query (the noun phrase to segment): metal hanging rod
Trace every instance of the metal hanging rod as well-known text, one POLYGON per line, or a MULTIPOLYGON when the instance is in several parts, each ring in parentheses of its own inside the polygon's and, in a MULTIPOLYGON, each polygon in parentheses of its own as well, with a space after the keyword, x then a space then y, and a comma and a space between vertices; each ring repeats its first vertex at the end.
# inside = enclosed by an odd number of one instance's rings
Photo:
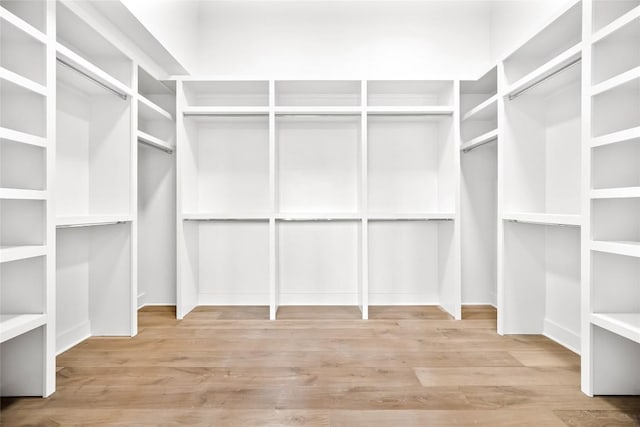
POLYGON ((185 218, 184 221, 195 222, 267 222, 270 220, 266 218, 201 218, 203 219, 195 218, 185 218))
POLYGON ((60 229, 64 228, 78 228, 96 226, 100 226, 113 225, 124 224, 127 222, 125 221, 113 221, 111 222, 104 222, 92 223, 72 224, 58 225, 55 227, 60 229))
POLYGON ((481 147, 490 143, 498 141, 497 140, 497 136, 496 138, 492 138, 488 140, 482 142, 471 147, 465 148, 463 148, 462 152, 465 153, 465 154, 474 150, 477 148, 481 147))
POLYGON ((362 114, 358 112, 348 113, 333 113, 329 112, 325 113, 300 113, 288 112, 290 113, 284 112, 276 112, 274 116, 281 117, 287 117, 310 118, 335 117, 358 117, 362 115, 362 114))
POLYGON ((152 143, 144 139, 140 138, 138 138, 138 142, 148 146, 159 150, 164 152, 168 154, 172 154, 173 153, 173 149, 163 147, 152 143))
POLYGON ((231 112, 227 113, 203 112, 202 113, 198 112, 184 112, 183 115, 185 118, 188 117, 264 117, 270 114, 266 112, 262 113, 258 112, 252 113, 239 113, 241 112, 235 113, 231 112))
POLYGON ((122 99, 126 101, 128 99, 128 95, 120 92, 105 84, 80 69, 60 58, 56 58, 57 62, 76 72, 85 78, 89 80, 95 84, 117 96, 122 99))
POLYGON ((508 98, 510 101, 516 98, 530 90, 538 86, 546 81, 551 78, 563 72, 577 64, 581 62, 582 58, 580 57, 570 62, 558 69, 548 75, 518 91, 514 93, 509 95, 508 98))
POLYGON ((368 221, 376 221, 381 222, 379 221, 389 222, 393 221, 394 222, 401 221, 405 222, 410 221, 414 222, 414 221, 437 222, 443 222, 454 221, 454 218, 368 218, 368 221))

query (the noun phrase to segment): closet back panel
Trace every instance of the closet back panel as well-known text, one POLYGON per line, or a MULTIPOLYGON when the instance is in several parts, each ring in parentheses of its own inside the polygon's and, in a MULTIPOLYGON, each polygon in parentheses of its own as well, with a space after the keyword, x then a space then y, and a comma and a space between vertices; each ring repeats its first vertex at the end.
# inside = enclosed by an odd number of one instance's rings
POLYGON ((269 106, 269 81, 185 81, 183 84, 187 105, 192 106, 269 106))
POLYGON ((368 81, 367 85, 368 89, 367 97, 369 106, 438 106, 453 105, 453 83, 450 81, 368 81))
POLYGON ((597 252, 592 252, 592 278, 591 301, 593 312, 598 313, 640 313, 640 259, 621 255, 597 252))
POLYGON ((20 397, 41 395, 44 388, 44 369, 46 365, 44 344, 45 340, 45 325, 20 335, 10 340, 3 342, 0 348, 0 394, 4 397, 16 396, 20 397))
POLYGON ((42 42, 31 37, 8 22, 4 20, 0 19, 0 66, 6 69, 42 85, 46 85, 46 71, 45 60, 46 46, 42 42))
POLYGON ((41 137, 44 137, 46 133, 46 113, 45 97, 29 90, 25 89, 6 80, 0 78, 0 127, 4 127, 13 130, 41 137))
POLYGON ((43 245, 46 241, 45 229, 46 221, 46 202, 38 200, 1 199, 0 202, 0 246, 43 245))
POLYGON ((640 360, 640 344, 598 327, 594 325, 592 330, 593 348, 593 388, 595 394, 612 395, 640 395, 640 371, 637 367, 638 360, 640 360))
POLYGON ((15 142, 5 139, 0 139, 0 188, 7 188, 36 190, 45 190, 45 185, 46 168, 45 163, 45 149, 41 147, 15 142))
POLYGON ((593 31, 595 32, 601 29, 634 8, 635 7, 640 5, 640 0, 593 0, 593 10, 592 14, 593 18, 593 31))
POLYGON ((302 222, 279 222, 277 240, 279 256, 278 267, 279 289, 279 301, 281 305, 357 305, 359 298, 358 292, 360 283, 359 271, 360 263, 360 249, 359 241, 361 225, 359 221, 350 221, 302 222))
POLYGON ((0 6, 1 6, 28 23, 35 28, 44 33, 47 31, 46 24, 46 0, 32 0, 28 1, 22 0, 0 0, 0 6))
POLYGON ((280 117, 276 118, 278 203, 280 212, 357 212, 359 208, 358 192, 359 174, 360 130, 361 126, 359 117, 348 117, 331 116, 314 118, 306 117, 280 117))
POLYGON ((612 144, 593 149, 592 154, 592 184, 594 189, 620 188, 640 186, 640 138, 628 142, 612 144))
POLYGON ((23 260, 14 261, 0 264, 0 313, 4 314, 45 313, 45 257, 36 257, 23 260))
POLYGON ((361 81, 317 81, 275 81, 275 101, 277 106, 356 106, 360 105, 361 99, 361 81))
POLYGON ((592 136, 599 136, 628 129, 635 127, 640 127, 640 78, 635 79, 606 92, 596 95, 593 99, 592 103, 593 115, 592 136))

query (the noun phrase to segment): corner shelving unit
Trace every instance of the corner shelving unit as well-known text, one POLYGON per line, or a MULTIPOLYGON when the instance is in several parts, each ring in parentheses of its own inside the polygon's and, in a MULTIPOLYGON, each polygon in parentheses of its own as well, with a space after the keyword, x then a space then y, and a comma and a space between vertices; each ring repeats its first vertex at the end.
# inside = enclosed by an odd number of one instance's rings
POLYGON ((489 304, 497 307, 497 212, 497 153, 498 131, 498 104, 504 101, 498 96, 497 79, 497 67, 493 67, 477 80, 460 82, 461 128, 461 145, 460 149, 461 161, 461 197, 462 259, 461 264, 462 298, 463 304, 489 304))
POLYGON ((502 334, 543 334, 576 352, 580 353, 581 251, 580 227, 583 222, 581 203, 582 153, 581 107, 582 77, 580 65, 582 54, 582 3, 578 1, 570 4, 536 35, 508 56, 499 66, 499 87, 504 106, 500 108, 504 122, 500 125, 498 153, 499 185, 498 264, 498 332, 502 334))
POLYGON ((368 317, 368 304, 440 304, 455 317, 460 317, 458 197, 457 81, 271 80, 208 80, 193 77, 177 80, 178 170, 178 318, 182 317, 199 304, 235 304, 270 305, 270 318, 275 320, 279 305, 329 304, 358 306, 364 319, 368 317), (406 252, 406 268, 399 279, 391 275, 392 258, 406 252), (426 269, 422 260, 426 251, 433 265, 426 269))
POLYGON ((132 88, 135 74, 132 61, 77 15, 67 4, 58 2, 56 14, 57 24, 57 108, 56 121, 57 137, 56 152, 57 294, 58 314, 56 351, 61 352, 92 335, 110 335, 131 336, 137 333, 136 296, 136 209, 135 168, 137 156, 134 98, 132 88))
POLYGON ((583 100, 585 112, 584 127, 586 136, 585 157, 590 160, 585 169, 583 204, 587 207, 586 231, 583 235, 587 242, 584 246, 585 272, 583 310, 583 372, 582 390, 589 395, 640 395, 640 173, 640 41, 640 1, 607 2, 596 0, 585 8, 585 38, 588 42, 586 51, 592 61, 584 68, 587 78, 587 93, 583 100))
POLYGON ((55 265, 55 228, 51 202, 52 174, 55 151, 52 120, 55 107, 55 70, 52 65, 55 54, 50 41, 55 33, 55 3, 43 1, 21 2, 3 0, 0 4, 0 219, 0 332, 0 396, 49 396, 55 389, 55 355, 54 351, 55 315, 54 285, 55 265))

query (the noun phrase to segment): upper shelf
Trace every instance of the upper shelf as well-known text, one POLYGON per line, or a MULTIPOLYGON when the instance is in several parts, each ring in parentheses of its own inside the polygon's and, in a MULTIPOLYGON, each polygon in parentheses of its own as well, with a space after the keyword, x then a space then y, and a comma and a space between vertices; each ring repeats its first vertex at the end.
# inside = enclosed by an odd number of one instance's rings
POLYGON ((142 95, 138 94, 138 110, 140 117, 144 120, 152 121, 159 120, 164 120, 173 121, 173 116, 168 112, 159 106, 142 95))
POLYGON ((46 324, 47 319, 47 315, 43 314, 4 314, 0 316, 0 343, 4 342, 23 334, 42 326, 46 324))
POLYGON ((242 81, 226 81, 184 80, 183 85, 184 95, 187 107, 269 107, 269 81, 263 81, 252 80, 242 81))
POLYGON ((367 105, 376 107, 379 106, 399 106, 418 107, 441 106, 453 106, 453 81, 431 81, 427 80, 419 81, 415 80, 399 81, 382 80, 378 81, 367 81, 367 105))
POLYGON ((591 323, 640 344, 640 313, 591 313, 591 323))
POLYGON ((292 80, 288 81, 275 81, 275 105, 281 107, 356 107, 361 105, 361 81, 357 80, 347 80, 343 81, 337 80, 292 80))
POLYGON ((497 95, 493 95, 493 96, 473 108, 463 115, 462 119, 463 121, 474 120, 490 120, 497 117, 497 95))
POLYGON ((580 215, 566 214, 555 214, 533 213, 505 213, 502 217, 503 220, 509 221, 526 223, 544 225, 581 226, 582 220, 580 215))
POLYGON ((640 0, 620 0, 616 1, 608 0, 593 0, 593 17, 592 24, 594 35, 594 39, 600 39, 603 34, 610 33, 612 29, 614 30, 624 18, 635 11, 640 5, 640 0))
POLYGON ((0 4, 0 17, 11 23, 42 42, 46 43, 46 1, 3 0, 0 4))

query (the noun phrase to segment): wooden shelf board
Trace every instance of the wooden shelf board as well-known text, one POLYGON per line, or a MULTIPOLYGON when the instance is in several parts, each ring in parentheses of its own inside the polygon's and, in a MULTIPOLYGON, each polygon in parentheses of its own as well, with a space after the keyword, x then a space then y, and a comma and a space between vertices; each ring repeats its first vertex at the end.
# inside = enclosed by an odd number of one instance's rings
POLYGON ((43 245, 23 245, 21 246, 0 246, 0 263, 15 261, 37 257, 47 255, 47 247, 43 245))
POLYGON ((173 116, 168 112, 161 107, 156 104, 142 95, 138 95, 138 110, 139 114, 143 119, 152 121, 155 120, 164 120, 173 121, 173 116))
POLYGON ((640 126, 620 131, 604 135, 592 138, 591 143, 591 147, 595 148, 611 144, 630 141, 636 140, 640 140, 640 126))
POLYGON ((45 97, 47 96, 47 88, 43 85, 29 79, 5 68, 0 67, 0 78, 24 89, 42 96, 45 97))
POLYGON ((510 221, 534 224, 545 225, 578 226, 581 226, 582 222, 580 215, 557 214, 532 213, 511 212, 503 214, 502 219, 506 221, 510 221))
POLYGON ((597 189, 591 190, 591 199, 605 199, 628 198, 640 198, 640 187, 625 187, 623 188, 597 189))
POLYGON ((370 213, 366 216, 368 220, 377 221, 411 220, 455 220, 455 212, 403 212, 381 213, 375 213, 370 213))
POLYGON ((637 343, 640 343, 640 313, 591 313, 591 323, 618 335, 622 336, 637 343))
POLYGON ((47 146, 47 142, 46 138, 41 137, 22 132, 16 131, 8 128, 0 127, 0 139, 4 139, 16 142, 37 146, 43 148, 47 146))
POLYGON ((269 107, 233 107, 201 106, 191 106, 183 108, 183 115, 188 116, 214 116, 218 115, 222 116, 229 115, 268 115, 270 111, 269 107))
POLYGON ((632 69, 615 76, 600 83, 592 86, 591 91, 591 96, 593 97, 614 89, 619 87, 634 80, 640 79, 640 65, 632 69))
POLYGON ((0 199, 5 199, 28 200, 47 200, 47 191, 37 190, 12 189, 6 188, 0 188, 0 199))
POLYGON ((497 140, 498 136, 498 129, 494 129, 468 141, 462 144, 460 149, 463 151, 468 151, 476 147, 492 141, 497 140))
POLYGON ((56 217, 56 226, 60 228, 68 227, 93 226, 99 226, 125 222, 133 222, 133 215, 87 215, 85 216, 63 217, 56 217))
POLYGON ((484 120, 497 119, 497 105, 498 95, 496 94, 473 108, 463 115, 462 121, 475 120, 484 120))
POLYGON ((296 212, 288 213, 280 212, 275 214, 275 219, 282 221, 319 221, 342 220, 361 220, 363 217, 361 213, 339 212, 296 212))
POLYGON ((445 105, 443 106, 369 106, 365 110, 368 115, 438 115, 449 116, 454 113, 454 107, 445 105))
POLYGON ((137 137, 138 141, 141 141, 145 143, 156 147, 168 152, 174 152, 174 147, 169 143, 142 131, 138 130, 137 133, 137 137))
POLYGON ((634 20, 640 18, 640 6, 637 6, 623 15, 613 21, 593 34, 592 39, 592 44, 595 44, 613 34, 634 20))
POLYGON ((223 213, 203 212, 199 213, 191 212, 182 214, 183 221, 233 221, 268 220, 270 219, 270 214, 263 212, 233 212, 223 213))
POLYGON ((632 241, 604 241, 601 240, 597 241, 591 241, 591 250, 601 252, 640 258, 640 242, 632 241))
POLYGON ((273 108, 276 115, 358 115, 362 114, 363 110, 360 106, 314 106, 310 107, 284 106, 277 106, 273 108))
POLYGON ((15 15, 6 9, 0 4, 0 19, 4 20, 10 23, 14 26, 33 38, 44 44, 48 43, 47 42, 47 36, 42 32, 37 29, 19 17, 15 15))
POLYGON ((1 343, 33 330, 46 324, 47 320, 47 316, 44 314, 4 314, 0 316, 0 343, 1 343))

